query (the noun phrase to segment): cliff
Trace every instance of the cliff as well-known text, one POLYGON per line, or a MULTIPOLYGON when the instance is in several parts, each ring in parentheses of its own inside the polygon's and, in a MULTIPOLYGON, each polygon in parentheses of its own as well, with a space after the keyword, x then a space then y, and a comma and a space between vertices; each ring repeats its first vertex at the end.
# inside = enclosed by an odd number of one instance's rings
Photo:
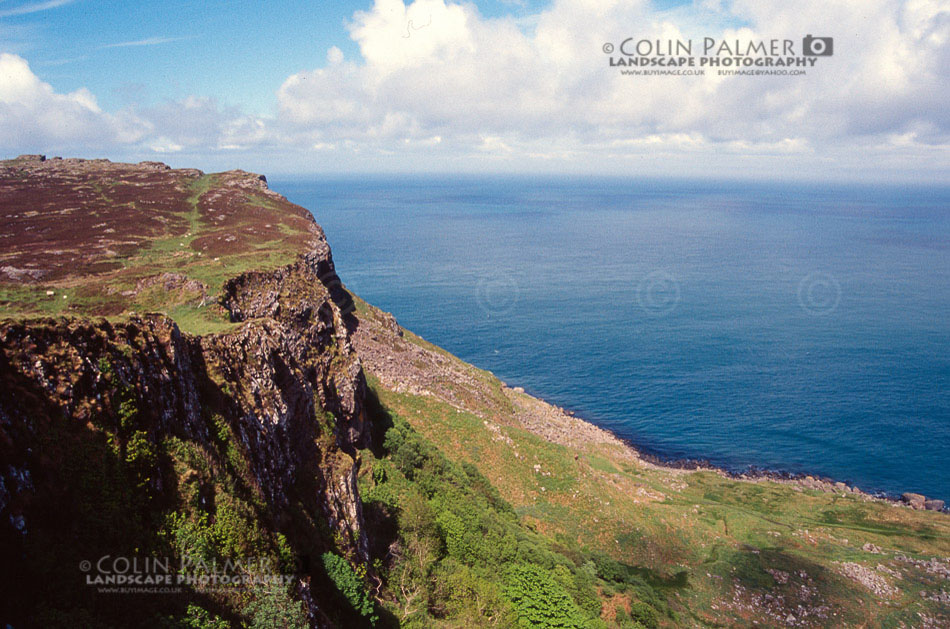
MULTIPOLYGON (((55 605, 63 592, 76 590, 46 575, 36 560, 50 541, 63 553, 45 559, 71 567, 96 556, 132 553, 137 545, 160 549, 153 516, 196 497, 200 506, 214 502, 223 478, 241 487, 233 493, 248 510, 247 527, 262 521, 271 532, 282 532, 315 555, 331 549, 364 568, 370 559, 357 486, 358 450, 369 443, 369 426, 364 407, 365 381, 344 321, 352 302, 341 288, 324 235, 310 215, 268 191, 261 177, 239 172, 219 174, 196 195, 193 191, 205 176, 195 171, 174 171, 153 163, 136 166, 72 160, 45 162, 34 159, 8 162, 1 173, 5 239, 17 246, 4 254, 5 290, 51 301, 66 292, 68 318, 33 318, 28 311, 0 323, 0 508, 3 518, 4 592, 20 592, 19 603, 55 605), (244 254, 240 238, 272 229, 269 219, 280 229, 272 246, 297 259, 290 264, 240 273, 219 287, 202 283, 205 270, 197 254, 218 253, 215 263, 244 254), (211 312, 197 320, 229 319, 226 332, 201 336, 185 333, 167 314, 92 317, 124 310, 156 284, 169 299, 211 312), (150 257, 147 264, 134 264, 153 243, 138 236, 148 224, 171 233, 156 235, 188 242, 190 251, 150 257), (135 281, 120 310, 95 297, 135 281), (171 222, 183 212, 195 215, 185 226, 171 222), (115 197, 129 198, 127 206, 115 208, 115 197), (210 459, 204 467, 188 459, 193 456, 210 459), (218 252, 218 242, 233 244, 218 252), (283 214, 270 218, 261 210, 283 214)), ((301 571, 297 590, 315 624, 330 623, 319 607, 327 599, 309 591, 309 576, 301 571)), ((29 297, 6 304, 29 311, 29 297)), ((277 537, 264 534, 259 542, 275 546, 277 537)))
POLYGON ((26 156, 0 163, 0 494, 0 622, 13 626, 320 627, 580 627, 597 629, 690 626, 946 626, 950 621, 950 526, 946 514, 920 511, 817 478, 734 477, 712 468, 674 469, 647 459, 616 437, 433 346, 346 290, 334 268, 330 246, 309 212, 269 190, 263 177, 239 171, 208 175, 149 162, 137 165, 26 156), (118 576, 174 576, 172 588, 155 592, 142 582, 111 588, 118 576), (220 586, 207 580, 222 575, 242 579, 220 586))

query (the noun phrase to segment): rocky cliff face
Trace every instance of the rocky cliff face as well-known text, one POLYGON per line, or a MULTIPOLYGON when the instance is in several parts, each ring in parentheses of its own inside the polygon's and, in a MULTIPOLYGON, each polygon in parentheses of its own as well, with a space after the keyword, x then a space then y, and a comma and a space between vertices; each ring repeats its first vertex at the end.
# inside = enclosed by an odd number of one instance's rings
POLYGON ((364 408, 366 384, 360 363, 351 344, 345 320, 349 304, 346 296, 332 299, 339 286, 326 241, 292 265, 270 272, 249 272, 227 282, 223 302, 234 320, 246 323, 237 334, 201 338, 202 354, 218 380, 228 385, 238 422, 248 439, 246 444, 261 478, 269 479, 262 487, 275 507, 287 507, 287 494, 302 463, 322 458, 326 463, 319 500, 332 528, 346 535, 349 547, 363 563, 367 558, 360 502, 355 482, 357 469, 356 450, 369 444, 369 429, 364 408), (318 414, 329 414, 330 422, 322 426, 333 434, 321 435, 318 414), (313 448, 314 442, 322 442, 330 447, 321 453, 313 448))
MULTIPOLYGON (((80 465, 96 467, 96 459, 112 455, 137 471, 151 505, 171 506, 185 482, 175 460, 163 454, 171 437, 193 445, 211 459, 222 430, 234 436, 234 447, 248 467, 239 480, 248 484, 249 503, 260 504, 264 523, 302 540, 307 552, 319 553, 331 547, 359 566, 369 560, 356 479, 359 449, 368 443, 369 427, 364 408, 366 381, 349 338, 346 319, 352 304, 340 285, 323 232, 311 219, 306 229, 308 247, 293 263, 272 270, 243 272, 224 283, 219 303, 235 324, 225 333, 197 335, 185 333, 166 315, 134 315, 113 320, 82 318, 7 319, 0 323, 0 549, 15 568, 3 576, 31 578, 30 551, 37 539, 70 533, 62 518, 80 518, 87 496, 71 461, 79 456, 69 450, 91 442, 104 454, 86 457, 80 465)), ((305 590, 300 598, 311 602, 310 619, 319 625, 321 597, 305 590)), ((300 588, 308 590, 309 578, 304 565, 300 588)))

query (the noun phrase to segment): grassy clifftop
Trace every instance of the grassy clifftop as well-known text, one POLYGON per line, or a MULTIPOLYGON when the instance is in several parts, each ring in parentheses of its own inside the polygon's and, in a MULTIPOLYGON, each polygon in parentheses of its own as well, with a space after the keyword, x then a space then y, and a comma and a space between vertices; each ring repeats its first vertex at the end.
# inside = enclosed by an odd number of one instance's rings
POLYGON ((162 311, 174 317, 184 330, 199 333, 226 329, 228 318, 214 301, 224 281, 248 270, 271 270, 290 263, 301 253, 326 245, 322 232, 307 211, 269 190, 263 177, 242 171, 207 174, 191 169, 171 169, 161 163, 123 164, 105 160, 45 159, 35 155, 0 162, 0 222, 3 226, 0 253, 0 316, 26 317, 68 315, 117 317, 131 312, 162 311))

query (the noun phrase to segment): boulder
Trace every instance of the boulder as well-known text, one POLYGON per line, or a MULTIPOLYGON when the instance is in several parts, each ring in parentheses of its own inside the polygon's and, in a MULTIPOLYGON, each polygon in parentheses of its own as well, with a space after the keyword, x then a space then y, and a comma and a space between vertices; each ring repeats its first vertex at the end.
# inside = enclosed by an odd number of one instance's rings
POLYGON ((915 509, 924 509, 925 507, 926 497, 920 494, 908 492, 902 494, 901 499, 904 503, 915 509))
POLYGON ((944 509, 945 505, 945 501, 937 499, 929 499, 924 502, 925 509, 935 511, 940 511, 944 509))
POLYGON ((382 323, 385 328, 400 337, 404 336, 401 328, 398 324, 394 316, 390 313, 384 312, 382 315, 382 323))

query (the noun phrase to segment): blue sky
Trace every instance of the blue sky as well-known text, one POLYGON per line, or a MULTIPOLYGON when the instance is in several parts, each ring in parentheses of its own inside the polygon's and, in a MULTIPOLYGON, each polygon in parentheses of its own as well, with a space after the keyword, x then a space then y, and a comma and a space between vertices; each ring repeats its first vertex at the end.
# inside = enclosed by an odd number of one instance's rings
MULTIPOLYGON (((148 103, 200 94, 216 98, 223 104, 245 107, 249 113, 267 114, 275 107, 274 94, 288 75, 323 64, 328 49, 335 45, 348 56, 358 56, 359 48, 349 37, 345 27, 356 11, 369 9, 371 2, 352 0, 323 1, 287 0, 266 3, 248 0, 156 1, 76 0, 46 9, 0 17, 3 31, 12 28, 20 34, 11 38, 12 50, 26 55, 37 73, 60 91, 68 92, 85 87, 97 95, 100 105, 110 110, 134 102, 148 103)), ((505 2, 495 0, 475 3, 485 17, 529 15, 548 2, 505 2)), ((45 6, 49 2, 4 0, 0 5, 0 14, 45 6)), ((673 6, 684 2, 665 0, 660 5, 673 6)))
POLYGON ((237 165, 271 172, 514 171, 668 175, 947 181, 948 177, 950 18, 945 0, 572 0, 529 1, 383 0, 237 2, 211 1, 0 0, 0 153, 34 152, 164 161, 210 169, 237 165), (805 34, 835 37, 836 53, 796 76, 724 76, 710 69, 701 76, 627 76, 609 65, 603 46, 626 38, 758 40, 787 37, 799 43, 805 34))
POLYGON ((4 19, 4 23, 24 28, 29 36, 20 40, 20 50, 30 58, 37 72, 60 91, 68 92, 85 86, 98 96, 101 105, 108 108, 126 105, 130 100, 151 102, 201 93, 228 104, 246 106, 251 112, 264 113, 273 107, 273 95, 285 77, 323 62, 328 48, 333 45, 356 55, 356 46, 347 36, 343 24, 362 6, 357 2, 310 2, 303 0, 274 3, 223 0, 147 2, 80 0, 62 7, 4 19))

